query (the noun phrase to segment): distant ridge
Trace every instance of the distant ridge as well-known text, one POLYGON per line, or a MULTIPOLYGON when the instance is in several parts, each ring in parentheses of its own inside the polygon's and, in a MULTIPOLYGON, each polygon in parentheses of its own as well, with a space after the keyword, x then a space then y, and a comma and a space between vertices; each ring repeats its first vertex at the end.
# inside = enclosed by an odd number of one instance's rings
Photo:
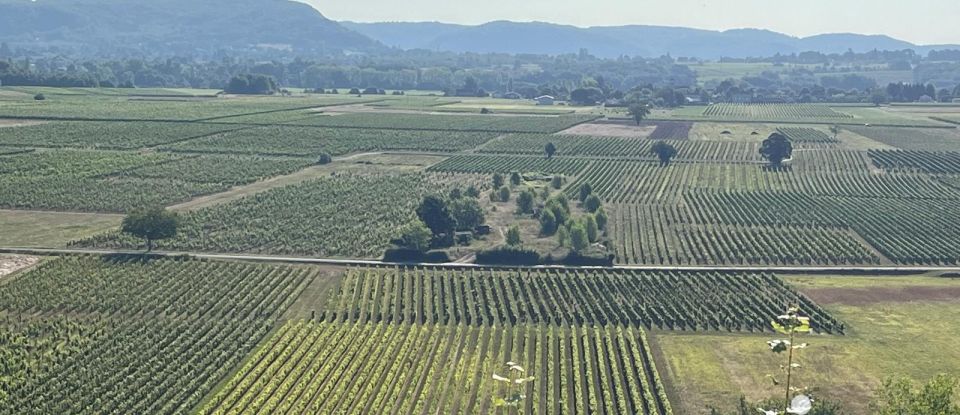
POLYGON ((111 55, 149 51, 163 54, 215 52, 221 50, 256 49, 282 49, 296 52, 371 51, 385 49, 380 43, 341 26, 306 4, 285 0, 41 0, 34 2, 27 0, 0 0, 0 41, 27 46, 51 46, 88 52, 92 50, 111 55))
POLYGON ((368 23, 340 22, 343 26, 368 36, 389 46, 405 49, 423 49, 459 52, 485 52, 552 54, 576 53, 583 47, 596 56, 612 58, 624 55, 650 57, 666 55, 693 57, 704 59, 758 57, 814 51, 825 53, 864 52, 875 50, 896 50, 911 49, 923 54, 933 49, 960 48, 960 45, 941 45, 921 46, 882 35, 838 34, 826 34, 800 38, 762 29, 740 29, 717 31, 676 27, 634 25, 630 26, 602 26, 586 28, 548 23, 497 21, 475 26, 448 24, 432 22, 414 23, 368 23))

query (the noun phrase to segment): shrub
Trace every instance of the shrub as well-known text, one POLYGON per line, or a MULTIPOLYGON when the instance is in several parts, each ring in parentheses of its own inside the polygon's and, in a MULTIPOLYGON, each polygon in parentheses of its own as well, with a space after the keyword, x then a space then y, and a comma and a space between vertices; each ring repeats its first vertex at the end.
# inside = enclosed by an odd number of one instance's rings
POLYGON ((501 202, 508 202, 510 199, 511 193, 509 187, 505 186, 504 186, 499 189, 498 195, 501 202))
POLYGON ((34 96, 34 99, 37 101, 42 101, 46 99, 44 94, 40 93, 34 96))
POLYGON ((537 265, 541 263, 541 259, 538 253, 534 250, 512 247, 501 247, 493 249, 481 251, 476 254, 476 264, 499 265, 537 265))
POLYGON ((332 163, 333 159, 331 155, 327 153, 321 153, 319 157, 318 158, 317 164, 320 165, 324 165, 332 163))

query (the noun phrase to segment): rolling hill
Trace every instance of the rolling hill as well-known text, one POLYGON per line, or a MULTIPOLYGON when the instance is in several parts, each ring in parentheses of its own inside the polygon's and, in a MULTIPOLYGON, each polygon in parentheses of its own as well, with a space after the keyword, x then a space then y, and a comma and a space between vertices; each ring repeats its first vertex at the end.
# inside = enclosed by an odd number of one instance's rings
MULTIPOLYGON (((573 26, 539 22, 522 23, 518 22, 497 21, 475 26, 457 25, 428 22, 422 23, 365 23, 341 22, 342 25, 391 46, 406 49, 423 49, 460 52, 485 52, 549 54, 576 53, 583 47, 596 56, 610 58, 623 55, 653 57, 667 54, 708 59, 766 56, 813 51, 828 53, 842 53, 851 49, 855 51, 914 49, 923 54, 935 46, 922 46, 880 35, 828 34, 799 38, 767 30, 753 29, 740 29, 719 31, 674 27, 633 25, 582 28, 573 26)), ((958 46, 941 45, 936 48, 957 48, 958 46)))
POLYGON ((38 2, 22 0, 0 0, 0 41, 31 46, 54 46, 66 49, 115 54, 143 51, 165 54, 214 52, 220 50, 279 49, 297 52, 372 51, 383 49, 381 44, 325 18, 320 12, 305 4, 284 0, 46 0, 38 2))

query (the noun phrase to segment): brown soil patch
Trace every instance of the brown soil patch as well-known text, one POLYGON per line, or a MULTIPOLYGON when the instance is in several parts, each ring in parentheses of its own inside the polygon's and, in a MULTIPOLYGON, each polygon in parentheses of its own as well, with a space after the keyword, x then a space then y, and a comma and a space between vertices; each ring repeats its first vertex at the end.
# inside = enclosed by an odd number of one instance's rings
POLYGON ((7 119, 0 119, 0 128, 7 127, 18 127, 25 126, 38 125, 46 123, 46 121, 32 120, 7 119))
POLYGON ((960 105, 956 106, 891 106, 887 108, 888 111, 893 112, 908 113, 931 114, 960 114, 960 105))
POLYGON ((32 266, 39 262, 41 258, 30 256, 16 255, 14 256, 0 256, 0 277, 4 277, 24 268, 32 266))
POLYGON ((601 123, 586 123, 580 124, 556 134, 573 135, 582 135, 630 138, 647 138, 657 128, 656 125, 643 125, 639 126, 626 124, 601 123))
POLYGON ((960 301, 960 287, 907 286, 902 287, 841 288, 825 288, 803 289, 805 294, 816 302, 825 304, 866 305, 875 303, 894 302, 937 301, 960 301))

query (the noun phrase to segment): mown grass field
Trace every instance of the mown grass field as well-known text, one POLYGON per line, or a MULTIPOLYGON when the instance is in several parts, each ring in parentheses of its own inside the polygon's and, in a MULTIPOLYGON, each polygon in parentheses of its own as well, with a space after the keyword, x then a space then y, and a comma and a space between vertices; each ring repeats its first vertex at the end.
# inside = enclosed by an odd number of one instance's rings
MULTIPOLYGON (((814 393, 842 403, 850 413, 868 413, 867 406, 875 389, 885 377, 904 376, 923 382, 940 373, 960 376, 960 350, 955 345, 960 339, 960 324, 951 316, 960 311, 960 280, 928 277, 797 276, 784 278, 791 284, 815 299, 822 299, 821 304, 847 326, 845 336, 808 335, 801 340, 811 345, 800 356, 801 368, 797 377, 800 385, 814 388, 814 393)), ((664 332, 654 335, 664 363, 662 370, 672 389, 678 411, 691 414, 707 413, 707 405, 732 410, 741 395, 755 401, 780 395, 766 376, 777 373, 779 364, 765 343, 771 336, 731 334, 715 335, 689 335, 664 332)))

